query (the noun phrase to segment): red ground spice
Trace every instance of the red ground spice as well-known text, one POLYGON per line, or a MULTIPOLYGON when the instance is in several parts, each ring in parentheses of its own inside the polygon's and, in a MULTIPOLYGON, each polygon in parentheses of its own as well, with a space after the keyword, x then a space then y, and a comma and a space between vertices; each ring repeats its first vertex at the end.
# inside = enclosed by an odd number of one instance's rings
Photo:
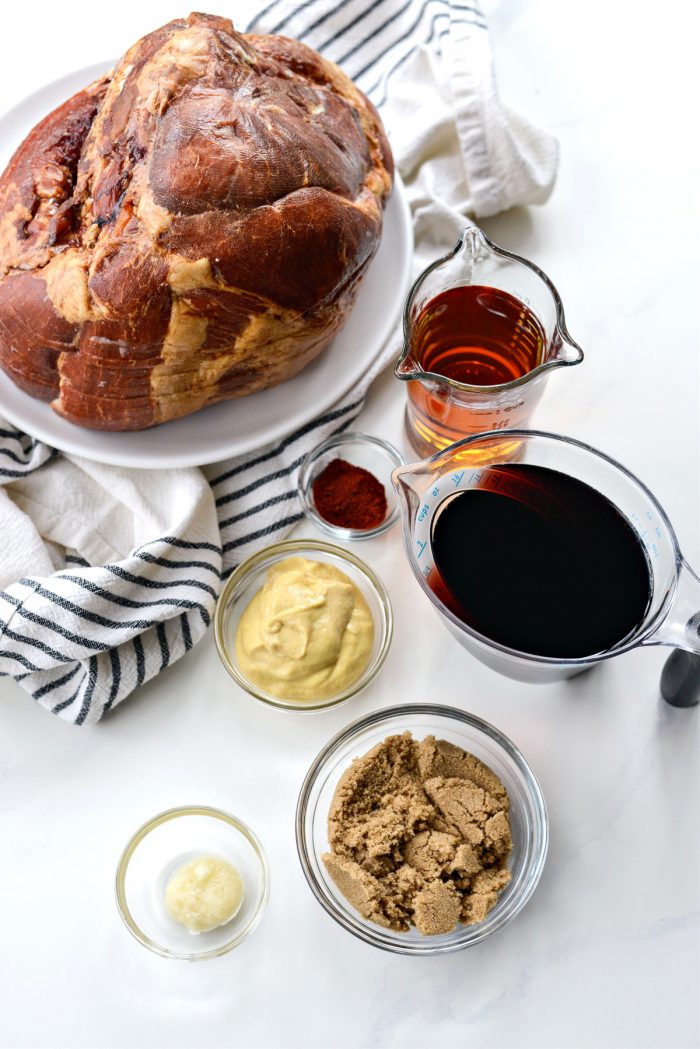
POLYGON ((335 459, 330 462, 315 479, 312 485, 313 498, 317 512, 325 521, 336 526, 359 530, 367 530, 377 527, 385 520, 387 513, 387 501, 384 487, 370 471, 353 465, 342 459, 335 459))

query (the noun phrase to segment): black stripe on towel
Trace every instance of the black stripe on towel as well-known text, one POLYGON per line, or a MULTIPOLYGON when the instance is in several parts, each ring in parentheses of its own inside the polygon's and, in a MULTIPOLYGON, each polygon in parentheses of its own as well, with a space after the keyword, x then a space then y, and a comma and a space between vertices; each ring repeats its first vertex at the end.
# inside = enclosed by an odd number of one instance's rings
MULTIPOLYGON (((358 15, 345 25, 336 30, 334 34, 323 43, 315 48, 322 52, 332 43, 341 38, 347 32, 369 15, 379 6, 387 0, 375 0, 368 6, 362 6, 358 15)), ((334 16, 352 0, 342 0, 342 2, 333 7, 313 23, 305 27, 302 31, 304 39, 325 21, 334 16)))
POLYGON ((23 456, 18 455, 13 451, 7 448, 0 448, 0 454, 6 456, 16 462, 23 465, 27 465, 27 460, 35 446, 33 441, 31 445, 23 456))
POLYGON ((96 656, 92 656, 89 661, 88 681, 80 712, 75 720, 75 725, 81 725, 85 720, 89 712, 97 678, 98 665, 96 656))
MULTIPOLYGON (((265 32, 270 35, 277 34, 294 18, 304 10, 314 4, 317 0, 298 0, 295 4, 294 9, 276 24, 265 32)), ((256 16, 256 20, 264 15, 268 9, 256 16)), ((305 35, 308 31, 308 27, 302 30, 305 35)), ((343 0, 346 3, 351 0, 343 0)), ((333 10, 330 14, 334 13, 333 10)))
POLYGON ((164 624, 162 622, 157 625, 157 634, 161 656, 161 664, 158 672, 160 672, 167 668, 170 662, 170 651, 168 643, 164 624))
MULTIPOLYGON (((65 628, 46 618, 30 611, 22 606, 16 609, 16 614, 30 622, 37 624, 68 640, 97 652, 104 651, 109 647, 107 643, 99 643, 65 628)), ((76 657, 72 656, 68 658, 34 639, 21 636, 20 640, 33 645, 62 662, 71 661, 76 657)), ((83 618, 89 618, 86 612, 83 618)), ((11 636, 9 629, 6 633, 11 636)))
POLYGON ((220 529, 223 529, 250 517, 279 503, 293 499, 297 496, 296 490, 292 490, 271 498, 266 501, 229 518, 219 522, 220 529))
POLYGON ((58 606, 64 609, 77 617, 89 622, 115 630, 132 628, 142 630, 149 629, 156 625, 157 620, 144 620, 140 619, 130 620, 113 620, 84 608, 62 596, 51 591, 39 585, 35 585, 35 593, 52 601, 58 606))
POLYGON ((218 569, 214 567, 211 563, 203 561, 179 561, 161 557, 145 553, 137 553, 136 556, 145 562, 165 567, 178 569, 183 568, 202 568, 214 573, 218 579, 219 574, 218 569))
MULTIPOLYGON (((19 663, 26 668, 28 672, 32 672, 39 671, 41 668, 32 663, 23 655, 16 652, 8 651, 6 652, 0 652, 0 658, 13 660, 19 663)), ((8 631, 4 631, 7 636, 11 636, 8 631)))
MULTIPOLYGON (((439 12, 432 17, 430 32, 427 37, 415 44, 411 44, 391 67, 390 69, 382 73, 372 86, 367 89, 366 93, 371 97, 384 81, 384 89, 381 97, 375 100, 377 107, 381 108, 387 100, 388 94, 388 82, 397 69, 423 44, 430 44, 435 37, 437 24, 449 18, 449 27, 437 34, 438 40, 450 35, 452 25, 467 25, 478 28, 486 29, 485 23, 466 19, 454 19, 449 12, 439 12)), ((395 45, 391 45, 384 54, 389 53, 395 45)))
POLYGON ((221 554, 220 546, 204 541, 197 542, 180 539, 176 537, 165 536, 145 543, 133 552, 137 553, 148 546, 160 543, 166 546, 171 546, 186 549, 206 549, 221 554))
MULTIPOLYGON (((325 55, 328 51, 327 57, 339 64, 343 63, 346 57, 350 57, 362 48, 389 24, 401 16, 414 4, 416 0, 407 0, 400 9, 396 11, 377 27, 370 26, 368 32, 360 39, 353 40, 351 35, 350 40, 351 46, 347 52, 340 54, 340 50, 343 45, 343 38, 347 29, 351 28, 358 24, 382 5, 382 0, 378 0, 363 12, 347 27, 337 31, 330 37, 318 45, 318 50, 325 55)), ((447 0, 437 0, 444 4, 447 0)))
MULTIPOLYGON (((35 648, 53 659, 60 664, 65 664, 74 662, 75 656, 67 656, 48 645, 38 639, 29 637, 7 627, 4 632, 4 636, 20 642, 21 643, 35 648)), ((18 654, 13 657, 18 659, 29 669, 40 670, 45 668, 33 667, 27 660, 21 659, 18 654)), ((0 656, 9 655, 9 653, 0 653, 0 656)), ((4 594, 6 598, 10 595, 4 594)))
POLYGON ((32 697, 36 700, 70 681, 81 668, 81 664, 77 662, 73 669, 61 677, 56 679, 51 682, 44 685, 32 693, 32 697))
MULTIPOLYGON (((449 12, 445 11, 441 11, 433 15, 430 31, 427 37, 419 43, 414 44, 409 47, 394 64, 390 69, 382 73, 372 86, 367 89, 366 93, 371 97, 384 81, 384 91, 382 97, 376 103, 379 109, 385 102, 387 97, 387 87, 388 81, 393 74, 416 50, 422 44, 428 44, 432 42, 438 22, 451 18, 449 12)), ((384 53, 388 54, 391 48, 384 53)))
POLYGON ((193 600, 181 598, 163 598, 152 600, 145 600, 137 601, 122 595, 111 592, 85 578, 64 572, 61 577, 104 599, 122 607, 137 609, 148 608, 159 606, 181 608, 190 610, 195 609, 206 610, 200 602, 193 600))
POLYGON ((245 32, 249 33, 252 31, 250 27, 259 19, 262 18, 278 7, 280 0, 271 0, 273 1, 255 15, 251 20, 246 28, 245 32))
MULTIPOLYGON (((421 22, 428 8, 433 4, 438 3, 442 4, 445 0, 426 0, 422 7, 418 16, 410 28, 404 33, 388 45, 380 54, 375 56, 361 68, 353 71, 353 76, 356 80, 363 76, 395 48, 405 41, 410 39, 413 35, 421 22)), ((424 41, 423 37, 419 37, 412 46, 412 50, 421 45, 424 41)), ((473 24, 479 26, 479 22, 475 20, 473 24)))
POLYGON ((271 449, 258 457, 235 467, 221 475, 209 481, 211 488, 232 477, 272 459, 294 442, 326 423, 341 417, 356 408, 360 408, 364 399, 359 399, 349 405, 334 410, 312 421, 282 440, 271 449))
MULTIPOLYGON (((430 5, 439 4, 445 8, 446 0, 425 0, 416 19, 408 29, 385 46, 360 68, 353 68, 351 72, 354 79, 358 80, 367 73, 402 43, 409 41, 409 49, 411 53, 416 48, 432 40, 432 32, 428 38, 419 33, 412 42, 410 42, 430 5)), ((437 13, 436 17, 442 16, 450 18, 451 24, 463 23, 485 29, 486 25, 476 9, 470 6, 459 6, 451 5, 449 9, 445 9, 437 13), (452 9, 474 14, 474 19, 452 19, 452 9)), ((412 4, 408 3, 388 19, 371 34, 355 44, 350 50, 334 60, 341 64, 361 50, 373 39, 381 34, 387 26, 405 12, 412 4)), ((366 92, 370 95, 376 88, 376 84, 366 92)), ((383 104, 386 99, 386 94, 378 104, 383 104)))
POLYGON ((140 636, 136 635, 133 639, 133 645, 135 653, 137 669, 137 676, 136 687, 139 687, 143 683, 145 676, 145 658, 143 646, 140 636))
POLYGON ((119 578, 123 579, 128 582, 137 583, 151 589, 169 588, 176 587, 191 587, 206 591, 215 601, 217 596, 216 592, 212 587, 205 583, 194 579, 163 581, 156 581, 146 577, 129 572, 116 565, 105 565, 105 569, 119 578))
MULTIPOLYGON (((85 680, 87 672, 83 669, 83 673, 80 682, 74 692, 66 699, 60 702, 52 708, 52 714, 58 714, 69 707, 76 699, 85 680)), ((79 666, 83 666, 80 663, 79 666)))
POLYGON ((15 478, 19 478, 27 476, 28 472, 32 472, 34 468, 29 469, 29 465, 26 470, 12 470, 5 468, 0 468, 0 476, 12 479, 15 478))
POLYGON ((303 519, 303 513, 296 513, 280 520, 262 529, 231 541, 223 545, 226 552, 268 535, 283 528, 297 523, 303 519))
MULTIPOLYGON (((301 464, 309 452, 305 452, 288 466, 258 479, 244 487, 220 497, 215 502, 217 507, 223 506, 232 501, 249 494, 273 480, 278 480, 293 473, 301 464)), ((355 421, 356 415, 344 421, 342 425, 331 432, 333 436, 342 432, 355 421)), ((224 544, 222 551, 228 549, 224 544)))
MULTIPOLYGON (((363 48, 372 40, 378 36, 391 24, 401 17, 407 10, 413 6, 415 0, 406 0, 406 3, 360 40, 356 41, 350 49, 334 60, 341 65, 363 48)), ((435 2, 444 4, 445 0, 426 0, 426 3, 435 2)), ((374 60, 377 61, 381 58, 384 52, 377 54, 374 60)), ((359 74, 353 73, 353 78, 359 74)))
POLYGON ((193 645, 188 619, 186 614, 183 614, 180 618, 182 634, 185 651, 189 651, 193 645))
POLYGON ((112 648, 109 653, 112 675, 112 681, 109 695, 103 710, 103 715, 107 713, 111 708, 118 694, 121 681, 121 665, 118 648, 112 648))
MULTIPOLYGON (((300 466, 306 457, 306 451, 288 466, 259 478, 244 487, 220 497, 216 501, 216 506, 220 507, 249 494, 272 481, 281 479, 289 475, 300 466)), ((226 545, 223 545, 222 552, 227 549, 226 545)))
POLYGON ((65 560, 66 564, 72 564, 77 565, 81 567, 91 567, 90 563, 79 555, 65 554, 65 560))

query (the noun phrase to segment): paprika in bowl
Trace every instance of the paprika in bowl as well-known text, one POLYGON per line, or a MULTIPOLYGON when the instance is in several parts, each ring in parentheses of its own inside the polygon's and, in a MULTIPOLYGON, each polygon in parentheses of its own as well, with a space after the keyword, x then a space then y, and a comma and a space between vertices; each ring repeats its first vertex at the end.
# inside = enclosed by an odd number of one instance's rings
POLYGON ((340 540, 367 539, 383 533, 399 519, 400 507, 391 480, 392 471, 405 462, 399 451, 386 440, 367 434, 352 432, 332 436, 312 450, 301 465, 298 482, 299 497, 304 512, 320 530, 340 540))
POLYGON ((388 594, 382 582, 364 562, 348 551, 322 540, 286 540, 265 548, 238 566, 227 580, 218 599, 213 622, 217 651, 227 671, 242 688, 259 700, 275 707, 309 712, 337 705, 357 694, 374 679, 386 659, 393 631, 393 616, 388 594))

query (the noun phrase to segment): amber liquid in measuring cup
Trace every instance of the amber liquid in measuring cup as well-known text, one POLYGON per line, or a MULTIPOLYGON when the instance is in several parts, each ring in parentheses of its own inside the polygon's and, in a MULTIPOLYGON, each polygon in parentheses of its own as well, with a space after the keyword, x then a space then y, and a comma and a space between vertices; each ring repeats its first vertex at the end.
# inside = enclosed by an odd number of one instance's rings
MULTIPOLYGON (((466 285, 448 289, 429 301, 419 314, 413 327, 411 343, 412 356, 423 372, 473 387, 496 387, 513 382, 533 371, 543 360, 547 339, 540 321, 524 303, 501 289, 477 285, 466 285)), ((461 395, 443 384, 427 380, 408 383, 409 420, 418 438, 418 450, 429 451, 444 447, 461 437, 486 430, 517 427, 525 421, 523 415, 529 410, 517 393, 505 404, 484 405, 478 396, 461 395)))

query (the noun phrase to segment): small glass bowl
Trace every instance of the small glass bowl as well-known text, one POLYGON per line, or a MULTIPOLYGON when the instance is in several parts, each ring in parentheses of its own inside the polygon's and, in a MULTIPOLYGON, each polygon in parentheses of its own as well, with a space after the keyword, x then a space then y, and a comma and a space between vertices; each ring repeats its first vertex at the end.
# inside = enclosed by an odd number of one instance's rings
POLYGON ((411 704, 386 708, 357 720, 335 736, 315 759, 301 787, 296 816, 297 848, 304 874, 319 903, 341 926, 366 943, 393 953, 416 955, 436 955, 457 951, 478 943, 512 920, 532 896, 543 869, 548 843, 548 820, 543 796, 535 776, 514 744, 487 722, 456 708, 429 704, 411 704), (362 756, 388 736, 409 731, 418 741, 430 735, 447 740, 481 759, 503 782, 510 800, 510 818, 513 846, 509 861, 512 878, 499 897, 498 902, 483 922, 473 925, 459 925, 451 933, 425 936, 413 928, 407 932, 397 932, 368 921, 347 901, 328 874, 320 856, 329 851, 327 818, 338 781, 353 759, 362 756))
POLYGON ((185 806, 171 809, 159 814, 138 829, 126 847, 118 865, 116 880, 117 905, 121 916, 132 935, 148 949, 164 957, 195 961, 223 955, 239 945, 258 925, 269 897, 269 868, 263 848, 257 837, 245 824, 228 813, 205 806, 185 806), (212 855, 229 861, 240 873, 244 887, 244 897, 239 910, 227 924, 207 932, 191 933, 170 915, 165 905, 166 885, 179 867, 201 855, 212 855))
POLYGON ((352 432, 332 436, 320 444, 307 455, 300 468, 298 478, 298 492, 302 508, 309 519, 322 531, 339 540, 361 540, 378 536, 394 525, 401 515, 398 497, 391 480, 392 472, 395 468, 406 465, 402 455, 392 444, 380 438, 359 432, 352 432), (384 487, 387 500, 387 514, 381 524, 371 529, 353 529, 334 525, 325 520, 316 509, 313 493, 314 481, 330 462, 338 458, 342 459, 373 474, 384 487))
POLYGON ((272 545, 253 555, 235 569, 225 584, 218 599, 214 617, 214 633, 218 653, 228 672, 240 686, 257 699, 279 708, 304 712, 316 711, 340 704, 358 693, 374 679, 383 664, 389 649, 393 632, 393 615, 388 593, 383 583, 366 564, 352 553, 325 541, 304 539, 283 541, 272 545), (343 690, 326 698, 305 702, 284 699, 266 692, 246 677, 237 662, 235 650, 235 637, 240 619, 250 601, 261 588, 271 565, 293 556, 299 556, 333 565, 346 574, 362 593, 371 611, 375 629, 373 648, 368 665, 360 676, 343 690))

